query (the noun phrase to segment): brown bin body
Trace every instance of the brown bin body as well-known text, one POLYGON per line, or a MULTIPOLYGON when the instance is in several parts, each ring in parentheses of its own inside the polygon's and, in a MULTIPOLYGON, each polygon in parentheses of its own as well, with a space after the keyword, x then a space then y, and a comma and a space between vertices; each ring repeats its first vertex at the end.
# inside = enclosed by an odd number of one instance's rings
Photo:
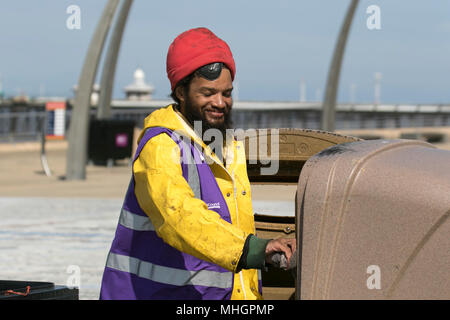
MULTIPOLYGON (((249 130, 245 132, 244 142, 246 154, 248 175, 251 182, 251 189, 255 219, 256 235, 261 238, 270 239, 284 237, 295 238, 295 193, 299 175, 303 165, 313 155, 336 144, 360 140, 356 138, 316 130, 296 129, 261 129, 259 130, 249 130), (267 155, 271 155, 278 154, 279 165, 276 174, 270 175, 261 174, 261 167, 267 167, 267 163, 263 165, 260 161, 267 159, 267 155), (266 148, 268 152, 261 152, 260 147, 266 148), (272 150, 277 147, 277 151, 272 150)), ((291 272, 279 269, 271 268, 266 272, 262 270, 263 298, 271 300, 286 300, 294 296, 295 290, 295 280, 291 272)))
POLYGON ((329 148, 309 159, 304 166, 298 184, 296 230, 299 248, 296 298, 307 299, 450 299, 450 151, 438 149, 428 143, 409 140, 375 140, 348 143, 329 148))

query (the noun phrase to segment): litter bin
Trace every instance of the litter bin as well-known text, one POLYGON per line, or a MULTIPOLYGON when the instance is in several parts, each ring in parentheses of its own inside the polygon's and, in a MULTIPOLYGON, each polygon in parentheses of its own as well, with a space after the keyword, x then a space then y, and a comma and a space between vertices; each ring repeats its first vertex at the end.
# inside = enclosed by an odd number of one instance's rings
POLYGON ((79 300, 79 292, 78 288, 71 288, 64 286, 56 286, 54 283, 46 282, 20 281, 0 280, 0 300, 79 300))
POLYGON ((129 158, 132 156, 132 151, 133 135, 135 123, 133 120, 119 120, 115 119, 99 120, 91 120, 90 124, 88 150, 88 159, 93 161, 94 164, 101 165, 109 164, 115 160, 129 158))
POLYGON ((317 299, 344 300, 429 300, 433 299, 450 300, 450 181, 450 152, 421 141, 401 140, 371 140, 350 143, 327 149, 309 159, 302 170, 298 184, 296 233, 302 244, 297 257, 300 266, 297 270, 297 298, 302 300, 317 299))
MULTIPOLYGON (((255 219, 256 235, 264 239, 287 238, 294 238, 296 233, 295 222, 295 194, 300 173, 305 162, 315 154, 334 145, 359 140, 355 138, 321 131, 304 129, 291 129, 282 128, 278 129, 271 129, 249 130, 244 134, 244 142, 246 154, 248 175, 251 183, 253 203, 253 208, 255 212, 255 219), (274 161, 278 161, 278 169, 275 174, 263 175, 261 169, 267 166, 261 161, 269 159, 268 155, 272 156, 274 161), (268 147, 261 148, 265 142, 268 147), (278 197, 270 198, 271 194, 278 197)), ((269 267, 267 271, 262 270, 261 274, 263 297, 268 300, 285 300, 294 298, 296 282, 292 272, 269 267)))

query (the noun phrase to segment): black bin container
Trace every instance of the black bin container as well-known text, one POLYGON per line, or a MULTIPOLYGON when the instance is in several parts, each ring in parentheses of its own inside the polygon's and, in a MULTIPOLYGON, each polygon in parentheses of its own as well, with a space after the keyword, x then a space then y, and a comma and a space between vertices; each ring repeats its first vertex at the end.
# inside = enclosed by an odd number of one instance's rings
POLYGON ((0 300, 79 300, 79 292, 78 288, 71 288, 64 286, 56 286, 54 283, 46 282, 20 281, 0 280, 0 300))
POLYGON ((133 120, 119 120, 115 119, 99 120, 91 120, 90 124, 88 150, 88 159, 93 161, 94 164, 101 165, 105 165, 115 160, 129 158, 132 156, 132 151, 133 135, 135 123, 133 120))

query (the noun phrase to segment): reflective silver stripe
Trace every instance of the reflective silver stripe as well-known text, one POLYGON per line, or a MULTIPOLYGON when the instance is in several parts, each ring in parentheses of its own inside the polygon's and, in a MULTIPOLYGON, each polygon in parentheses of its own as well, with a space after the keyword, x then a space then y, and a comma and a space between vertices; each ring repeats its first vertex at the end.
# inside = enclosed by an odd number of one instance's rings
POLYGON ((130 229, 137 231, 155 231, 153 224, 152 224, 150 219, 146 216, 141 216, 133 213, 122 208, 119 220, 119 224, 130 229))
MULTIPOLYGON (((196 198, 201 199, 201 193, 199 173, 198 172, 196 162, 191 152, 190 145, 185 141, 186 137, 181 137, 177 133, 173 132, 174 137, 179 140, 183 144, 186 156, 185 160, 187 161, 188 173, 188 177, 187 181, 189 185, 193 191, 196 198)), ((130 229, 137 231, 155 231, 155 229, 149 218, 145 216, 141 216, 128 211, 122 208, 119 220, 119 224, 130 229)), ((196 150, 200 155, 202 157, 201 153, 197 150, 196 150)))
POLYGON ((197 271, 191 271, 185 270, 162 266, 143 261, 136 258, 117 254, 109 252, 106 265, 107 267, 121 271, 130 273, 149 280, 170 285, 180 286, 191 285, 199 285, 209 287, 214 287, 226 289, 232 287, 232 272, 227 272, 223 273, 219 272, 205 270, 197 271))
MULTIPOLYGON (((184 147, 185 158, 183 159, 187 161, 188 173, 188 177, 187 181, 192 190, 194 194, 195 198, 201 199, 201 195, 200 182, 199 175, 196 162, 194 156, 192 155, 190 142, 191 140, 190 138, 185 136, 181 136, 174 132, 173 131, 173 135, 180 140, 184 147)), ((200 153, 200 157, 202 157, 201 155, 200 153)))
POLYGON ((194 193, 195 198, 200 199, 201 199, 200 182, 199 176, 198 172, 197 167, 191 155, 189 149, 189 154, 191 158, 188 162, 188 183, 194 193))

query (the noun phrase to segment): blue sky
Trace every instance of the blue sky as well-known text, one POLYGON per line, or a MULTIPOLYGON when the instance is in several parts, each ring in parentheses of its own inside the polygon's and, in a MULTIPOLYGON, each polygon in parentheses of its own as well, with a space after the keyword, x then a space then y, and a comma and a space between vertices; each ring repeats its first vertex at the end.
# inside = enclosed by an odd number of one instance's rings
MULTIPOLYGON (((237 81, 240 100, 273 100, 294 101, 299 99, 301 78, 306 82, 307 100, 315 100, 317 95, 323 96, 327 73, 338 32, 350 0, 297 1, 265 1, 229 1, 200 0, 194 1, 170 0, 160 1, 134 0, 120 50, 113 96, 117 98, 124 98, 123 87, 132 82, 133 71, 139 66, 145 71, 147 81, 156 88, 154 98, 166 98, 170 92, 165 67, 168 46, 178 34, 190 28, 202 26, 209 28, 230 45, 237 64, 237 81)), ((350 100, 350 85, 356 84, 355 94, 357 102, 372 102, 374 98, 374 72, 381 72, 381 103, 450 103, 450 1, 388 0, 371 1, 361 0, 356 12, 347 46, 341 77, 338 99, 342 103, 350 100), (381 30, 368 30, 366 23, 369 16, 365 11, 369 5, 379 5, 381 12, 381 30)), ((15 95, 21 90, 32 96, 38 95, 43 85, 45 95, 73 96, 72 88, 77 82, 89 42, 106 2, 105 0, 17 0, 1 2, 0 7, 0 71, 6 95, 15 95), (81 8, 81 30, 70 30, 66 27, 67 7, 74 4, 81 8)))

